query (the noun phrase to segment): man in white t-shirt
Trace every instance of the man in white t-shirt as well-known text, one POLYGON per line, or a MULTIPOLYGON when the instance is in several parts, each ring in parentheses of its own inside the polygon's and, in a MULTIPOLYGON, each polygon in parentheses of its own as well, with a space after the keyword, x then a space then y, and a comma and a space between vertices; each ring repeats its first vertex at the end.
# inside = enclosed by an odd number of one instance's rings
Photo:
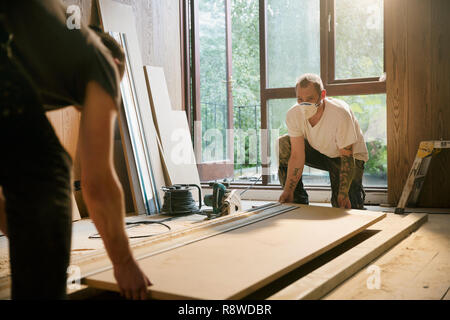
POLYGON ((313 74, 305 74, 298 79, 296 86, 297 104, 289 109, 286 116, 288 134, 279 138, 279 178, 284 190, 279 199, 280 203, 289 202, 308 204, 308 196, 303 187, 302 176, 304 165, 327 171, 329 172, 332 192, 331 202, 333 207, 363 209, 365 196, 362 184, 364 164, 368 159, 368 153, 360 127, 350 107, 343 100, 327 98, 320 76, 313 74))

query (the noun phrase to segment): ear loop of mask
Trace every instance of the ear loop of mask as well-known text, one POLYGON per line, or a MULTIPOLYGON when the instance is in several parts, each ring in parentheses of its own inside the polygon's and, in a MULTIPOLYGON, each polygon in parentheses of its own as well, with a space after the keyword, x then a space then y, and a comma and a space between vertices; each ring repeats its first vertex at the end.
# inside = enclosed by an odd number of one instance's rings
POLYGON ((314 105, 318 108, 319 106, 320 108, 320 106, 322 102, 321 95, 322 95, 320 92, 319 98, 319 102, 314 105))

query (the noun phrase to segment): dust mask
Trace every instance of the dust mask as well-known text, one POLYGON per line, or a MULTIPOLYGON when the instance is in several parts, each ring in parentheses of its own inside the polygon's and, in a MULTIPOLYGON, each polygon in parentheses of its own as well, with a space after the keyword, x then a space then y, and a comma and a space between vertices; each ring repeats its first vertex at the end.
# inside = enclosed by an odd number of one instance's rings
POLYGON ((304 114, 306 119, 308 119, 315 115, 317 111, 319 106, 320 106, 320 102, 315 104, 313 103, 307 102, 303 102, 298 105, 302 107, 302 109, 301 109, 304 114))

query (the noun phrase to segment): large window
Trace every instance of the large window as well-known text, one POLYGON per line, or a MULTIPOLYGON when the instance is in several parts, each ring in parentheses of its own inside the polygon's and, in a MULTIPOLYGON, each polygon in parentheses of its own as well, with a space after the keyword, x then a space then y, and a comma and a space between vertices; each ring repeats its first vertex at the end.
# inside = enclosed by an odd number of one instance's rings
POLYGON ((226 18, 225 1, 221 0, 200 0, 198 9, 199 23, 200 83, 202 138, 202 162, 210 162, 227 159, 227 144, 228 112, 227 68, 226 27, 226 18))
POLYGON ((239 0, 231 0, 232 65, 232 84, 234 127, 234 173, 233 178, 237 181, 251 181, 258 178, 261 174, 261 142, 260 81, 259 38, 259 5, 258 1, 239 0))
POLYGON ((358 0, 357 4, 354 0, 339 0, 335 2, 335 79, 349 79, 374 77, 378 78, 384 71, 383 56, 383 10, 382 1, 378 0, 358 0))
POLYGON ((292 87, 299 75, 307 72, 320 74, 320 1, 314 1, 270 0, 267 0, 266 21, 267 25, 266 29, 267 39, 267 84, 269 88, 273 88, 292 87))
MULTIPOLYGON (((190 65, 188 86, 192 99, 187 94, 186 107, 192 116, 191 125, 195 128, 195 121, 200 122, 202 130, 197 132, 195 140, 202 151, 196 155, 203 162, 199 165, 202 180, 229 178, 239 181, 255 180, 262 174, 261 185, 278 185, 275 140, 287 132, 285 122, 286 111, 295 103, 295 81, 299 75, 309 72, 320 74, 328 95, 346 101, 352 109, 361 126, 369 152, 363 183, 367 186, 386 187, 386 107, 385 82, 379 80, 384 71, 383 0, 301 0, 190 0, 184 13, 188 20, 190 42, 186 40, 186 65, 190 65), (226 133, 226 129, 232 129, 233 135, 226 133), (207 132, 220 132, 217 136, 207 132)), ((304 171, 304 181, 306 185, 329 186, 328 173, 306 167, 304 171)))
MULTIPOLYGON (((365 169, 363 179, 363 184, 367 186, 378 187, 385 187, 387 180, 387 156, 386 133, 386 98, 385 94, 377 94, 373 95, 363 95, 341 96, 333 97, 345 101, 351 108, 357 119, 364 137, 369 154, 369 160, 365 165, 365 169)), ((287 133, 285 121, 285 116, 288 109, 297 102, 295 99, 274 99, 268 101, 270 134, 279 135, 283 135, 287 133)), ((303 174, 303 181, 305 185, 316 186, 330 186, 330 182, 328 173, 311 167, 305 166, 303 174)), ((270 174, 271 182, 278 184, 278 160, 276 156, 276 144, 272 138, 270 148, 271 152, 270 167, 270 174)))
POLYGON ((192 104, 194 108, 192 112, 192 124, 196 129, 196 153, 199 164, 199 170, 202 181, 223 178, 247 181, 261 175, 261 143, 260 134, 261 128, 259 38, 259 1, 237 0, 197 0, 190 2, 191 38, 190 45, 191 59, 184 62, 191 65, 192 77, 187 83, 192 83, 192 104))

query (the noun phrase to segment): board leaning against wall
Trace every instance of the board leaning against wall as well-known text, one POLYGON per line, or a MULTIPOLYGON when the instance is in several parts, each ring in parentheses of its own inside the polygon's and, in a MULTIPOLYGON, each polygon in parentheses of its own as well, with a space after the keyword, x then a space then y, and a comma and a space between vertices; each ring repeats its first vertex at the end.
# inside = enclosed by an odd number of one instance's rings
POLYGON ((106 32, 111 32, 120 42, 125 50, 127 62, 127 75, 121 85, 121 89, 123 97, 123 109, 122 117, 120 117, 122 136, 126 138, 125 145, 128 162, 128 167, 131 177, 136 205, 137 213, 145 213, 149 214, 158 212, 161 206, 162 192, 161 187, 165 185, 156 133, 151 112, 144 74, 133 12, 130 6, 111 1, 98 0, 99 16, 103 27, 106 32))

